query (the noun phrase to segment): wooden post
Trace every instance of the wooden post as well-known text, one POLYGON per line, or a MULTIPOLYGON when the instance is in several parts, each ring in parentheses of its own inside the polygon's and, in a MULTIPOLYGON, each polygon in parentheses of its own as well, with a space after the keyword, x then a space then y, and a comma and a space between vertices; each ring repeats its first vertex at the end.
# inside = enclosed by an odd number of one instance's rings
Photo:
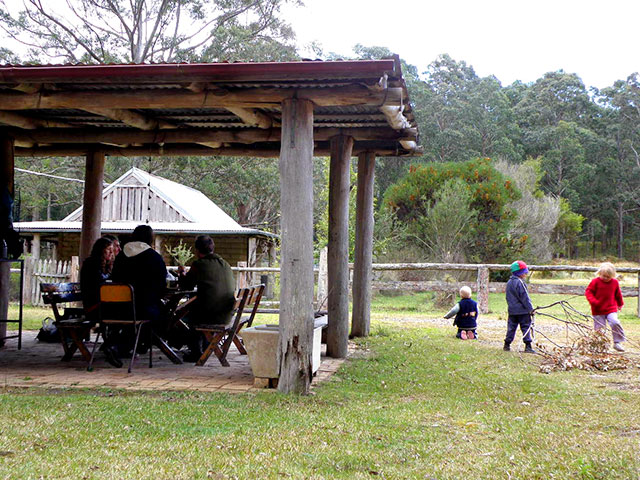
POLYGON ((369 336, 370 324, 370 313, 372 266, 373 229, 374 222, 373 213, 373 201, 375 153, 371 152, 366 152, 359 155, 358 162, 357 182, 356 217, 355 256, 353 278, 353 314, 351 335, 356 336, 369 336))
POLYGON ((637 302, 637 317, 639 317, 640 319, 640 272, 638 272, 637 275, 637 287, 638 291, 637 302))
POLYGON ((34 258, 40 258, 41 242, 40 234, 38 233, 34 233, 31 248, 31 253, 34 258))
POLYGON ((336 358, 343 358, 347 356, 348 348, 349 320, 349 267, 348 263, 349 241, 349 206, 350 162, 354 141, 352 137, 342 135, 331 138, 330 143, 331 148, 330 165, 329 194, 328 264, 328 282, 329 286, 328 299, 327 355, 336 358))
MULTIPOLYGON (((248 254, 247 265, 250 267, 257 267, 257 241, 255 237, 248 237, 248 254)), ((256 272, 251 272, 249 275, 250 281, 249 279, 250 285, 258 284, 260 279, 260 274, 256 272)))
POLYGON ((25 257, 24 266, 23 291, 23 305, 31 305, 31 296, 33 279, 34 269, 35 264, 38 260, 31 256, 25 257))
MULTIPOLYGON (((14 178, 14 139, 0 131, 0 202, 7 197, 13 201, 15 193, 14 178)), ((4 320, 8 319, 8 312, 10 293, 10 270, 11 264, 3 261, 0 265, 0 319, 4 320)), ((0 218, 0 236, 4 229, 12 227, 11 220, 12 212, 0 208, 2 215, 0 218), (7 217, 4 216, 6 212, 7 217)), ((0 347, 4 345, 7 329, 7 323, 0 323, 0 347)))
MULTIPOLYGON (((249 286, 247 279, 248 272, 244 271, 236 271, 236 291, 240 290, 241 288, 245 288, 249 286)), ((246 268, 248 262, 242 261, 237 263, 237 268, 246 268)))
POLYGON ((280 308, 280 345, 279 349, 280 373, 278 388, 281 392, 308 394, 312 376, 313 300, 314 288, 313 253, 313 105, 310 101, 292 98, 282 101, 282 118, 280 163, 281 213, 281 285, 280 308))
POLYGON ((103 152, 93 151, 87 154, 86 160, 85 183, 83 202, 82 228, 79 254, 81 262, 90 255, 91 249, 94 243, 101 235, 102 199, 102 194, 104 175, 104 170, 105 156, 103 152))
POLYGON ((320 252, 319 265, 318 280, 316 304, 316 310, 327 310, 328 294, 328 271, 327 258, 328 248, 324 247, 320 252))
POLYGON ((477 274, 477 297, 479 312, 485 314, 489 312, 489 269, 485 267, 479 267, 477 274))
POLYGON ((70 282, 75 283, 79 282, 79 281, 80 275, 79 277, 80 270, 79 257, 77 256, 72 256, 71 258, 70 275, 70 282))

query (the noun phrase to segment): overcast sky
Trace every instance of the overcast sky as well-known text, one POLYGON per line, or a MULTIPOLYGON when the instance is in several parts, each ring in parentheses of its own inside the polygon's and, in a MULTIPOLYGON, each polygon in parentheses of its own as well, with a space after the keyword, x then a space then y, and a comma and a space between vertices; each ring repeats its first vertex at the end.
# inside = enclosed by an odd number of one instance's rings
POLYGON ((316 40, 328 51, 352 56, 351 48, 358 43, 368 46, 385 46, 409 63, 417 66, 421 73, 440 53, 447 53, 458 61, 465 60, 481 76, 493 74, 506 86, 516 80, 533 82, 547 72, 561 69, 579 75, 587 86, 606 87, 640 69, 640 35, 638 29, 640 14, 640 0, 438 0, 304 0, 306 7, 287 9, 286 16, 296 32, 300 46, 316 40))

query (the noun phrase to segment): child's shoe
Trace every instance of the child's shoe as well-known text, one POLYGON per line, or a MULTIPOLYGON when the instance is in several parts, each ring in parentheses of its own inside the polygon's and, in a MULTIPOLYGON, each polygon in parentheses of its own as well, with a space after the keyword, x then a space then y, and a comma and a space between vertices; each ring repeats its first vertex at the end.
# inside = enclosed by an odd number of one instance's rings
POLYGON ((467 340, 468 336, 467 338, 467 332, 463 330, 462 330, 460 335, 462 340, 467 340))
POLYGON ((531 343, 526 343, 524 352, 527 353, 536 353, 534 349, 532 347, 531 343))
POLYGON ((505 341, 503 348, 504 351, 508 351, 512 350, 510 348, 510 343, 506 342, 505 341))
POLYGON ((469 340, 473 340, 477 337, 475 337, 475 333, 472 331, 468 331, 467 333, 467 337, 469 340))
POLYGON ((614 342, 613 348, 617 351, 622 352, 626 351, 625 350, 623 346, 622 346, 620 342, 614 342))

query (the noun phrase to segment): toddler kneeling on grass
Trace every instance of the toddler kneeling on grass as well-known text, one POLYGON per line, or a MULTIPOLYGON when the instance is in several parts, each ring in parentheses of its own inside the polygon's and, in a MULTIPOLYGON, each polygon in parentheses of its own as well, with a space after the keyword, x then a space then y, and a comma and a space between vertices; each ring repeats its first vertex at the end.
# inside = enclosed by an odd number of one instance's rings
POLYGON ((472 340, 478 338, 476 333, 478 312, 477 303, 471 297, 472 292, 469 286, 462 286, 459 292, 461 299, 448 313, 443 316, 447 319, 455 316, 453 325, 458 327, 457 338, 464 340, 468 339, 472 340))

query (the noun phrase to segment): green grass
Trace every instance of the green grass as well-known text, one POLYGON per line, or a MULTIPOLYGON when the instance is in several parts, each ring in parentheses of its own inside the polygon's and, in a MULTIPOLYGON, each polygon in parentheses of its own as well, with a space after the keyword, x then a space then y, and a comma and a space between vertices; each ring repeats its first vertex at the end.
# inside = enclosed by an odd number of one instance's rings
POLYGON ((577 371, 544 375, 537 372, 535 357, 520 358, 480 342, 455 341, 449 329, 374 321, 370 338, 358 340, 360 348, 332 379, 306 397, 287 396, 272 392, 239 395, 194 393, 134 393, 118 391, 26 390, 0 389, 2 424, 0 428, 0 478, 105 479, 307 478, 312 479, 354 478, 521 479, 627 479, 640 477, 640 433, 637 421, 639 383, 636 372, 614 372, 598 375, 577 371))

